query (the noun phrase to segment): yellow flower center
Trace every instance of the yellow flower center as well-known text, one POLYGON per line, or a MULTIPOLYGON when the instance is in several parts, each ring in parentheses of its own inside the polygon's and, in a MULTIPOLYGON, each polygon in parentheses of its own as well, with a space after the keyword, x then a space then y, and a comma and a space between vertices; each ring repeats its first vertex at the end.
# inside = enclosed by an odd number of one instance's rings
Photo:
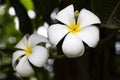
POLYGON ((80 32, 80 23, 74 24, 72 22, 68 28, 69 30, 72 34, 75 34, 79 32, 80 32))
POLYGON ((26 54, 29 55, 32 53, 32 45, 30 45, 26 47, 25 50, 26 54))

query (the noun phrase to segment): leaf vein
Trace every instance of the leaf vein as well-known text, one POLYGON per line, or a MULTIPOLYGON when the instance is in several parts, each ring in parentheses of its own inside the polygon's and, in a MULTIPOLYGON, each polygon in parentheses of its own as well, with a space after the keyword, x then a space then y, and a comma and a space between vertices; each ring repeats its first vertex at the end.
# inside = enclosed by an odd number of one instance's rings
POLYGON ((108 18, 107 22, 108 24, 110 20, 116 11, 119 6, 120 2, 120 0, 119 1, 113 11, 109 18, 108 18))

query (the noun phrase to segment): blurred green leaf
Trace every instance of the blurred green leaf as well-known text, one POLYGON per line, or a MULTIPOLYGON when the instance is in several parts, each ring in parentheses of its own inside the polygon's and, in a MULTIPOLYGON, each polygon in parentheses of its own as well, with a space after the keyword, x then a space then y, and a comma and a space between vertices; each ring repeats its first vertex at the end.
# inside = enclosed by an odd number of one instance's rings
POLYGON ((20 0, 20 1, 24 7, 28 10, 33 10, 34 8, 34 6, 32 0, 20 0))
POLYGON ((50 15, 53 10, 58 6, 58 0, 32 0, 35 6, 36 11, 35 9, 37 15, 36 18, 36 24, 39 25, 40 23, 40 21, 41 15, 44 22, 45 21, 49 23, 51 22, 50 15))
POLYGON ((115 30, 120 29, 120 25, 114 24, 102 24, 101 27, 103 27, 113 29, 117 29, 115 30))
POLYGON ((101 18, 102 23, 103 23, 107 24, 105 23, 109 24, 107 23, 112 24, 120 25, 120 14, 119 16, 120 12, 120 0, 92 0, 92 10, 98 17, 99 15, 100 20, 101 18))
POLYGON ((24 34, 32 34, 33 32, 32 22, 29 17, 25 8, 19 1, 20 0, 10 0, 11 5, 15 8, 16 16, 17 14, 20 24, 20 31, 24 34))

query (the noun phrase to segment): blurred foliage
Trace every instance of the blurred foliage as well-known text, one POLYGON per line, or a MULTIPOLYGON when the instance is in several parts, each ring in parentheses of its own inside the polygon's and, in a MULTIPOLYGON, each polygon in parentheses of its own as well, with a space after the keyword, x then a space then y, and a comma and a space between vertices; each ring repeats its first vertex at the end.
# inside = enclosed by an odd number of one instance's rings
MULTIPOLYGON (((72 4, 75 6, 75 9, 80 10, 83 8, 90 10, 94 13, 100 18, 102 23, 98 26, 100 29, 100 33, 101 39, 96 49, 87 49, 85 55, 81 56, 80 59, 73 59, 69 60, 67 58, 60 60, 64 62, 62 63, 58 60, 55 61, 54 68, 56 69, 52 73, 43 68, 37 69, 38 71, 37 75, 35 75, 35 79, 37 76, 39 80, 53 80, 53 78, 56 80, 106 80, 119 80, 120 78, 120 54, 117 55, 115 52, 115 43, 116 41, 120 41, 120 36, 118 37, 116 36, 120 35, 120 0, 0 0, 0 50, 0 80, 34 80, 34 76, 32 76, 28 78, 22 78, 16 74, 16 73, 13 69, 11 63, 12 59, 12 55, 15 50, 14 46, 15 46, 18 41, 22 38, 24 34, 32 34, 40 26, 45 22, 48 22, 51 26, 51 24, 55 23, 51 18, 50 16, 54 9, 57 8, 60 10, 69 5, 72 4), (86 75, 88 78, 71 78, 72 79, 66 78, 70 75, 69 69, 72 67, 76 69, 76 67, 72 65, 77 61, 83 61, 84 63, 84 60, 87 60, 91 63, 92 66, 85 66, 87 65, 81 64, 83 65, 81 68, 80 64, 77 64, 78 72, 80 68, 84 70, 83 68, 88 69, 88 67, 90 68, 91 74, 90 72, 92 78, 90 78, 86 75), (34 10, 36 14, 36 16, 33 20, 29 17, 27 11, 30 10, 34 10), (16 13, 17 14, 13 16, 8 13, 10 7, 14 7, 16 13), (17 16, 19 20, 19 26, 20 26, 19 30, 16 29, 14 20, 17 16), (63 69, 68 69, 66 70, 69 74, 68 75, 64 75, 64 70, 62 72, 61 68, 63 69), (1 9, 1 5, 2 6, 5 5, 5 9, 1 9), (95 72, 99 72, 98 69, 100 69, 100 73, 95 74, 95 72), (55 74, 55 78, 50 76, 54 74, 53 73, 55 74), (64 61, 69 61, 68 64, 64 61), (99 74, 103 76, 100 77, 98 76, 99 74), (95 78, 97 75, 98 77, 99 78, 95 78), (89 56, 90 60, 88 60, 89 56), (60 72, 61 70, 61 74, 59 74, 60 72), (58 75, 62 75, 62 77, 60 76, 58 75), (65 63, 64 64, 64 65, 61 64, 65 63), (72 62, 73 64, 70 63, 72 62), (108 70, 109 67, 109 72, 108 70)), ((87 71, 86 72, 84 71, 84 75, 87 71)), ((73 71, 74 73, 74 70, 70 70, 73 71)), ((79 74, 76 75, 80 76, 79 74)))
POLYGON ((32 0, 20 0, 21 4, 23 4, 24 7, 28 10, 33 10, 34 8, 34 4, 33 6, 32 0))

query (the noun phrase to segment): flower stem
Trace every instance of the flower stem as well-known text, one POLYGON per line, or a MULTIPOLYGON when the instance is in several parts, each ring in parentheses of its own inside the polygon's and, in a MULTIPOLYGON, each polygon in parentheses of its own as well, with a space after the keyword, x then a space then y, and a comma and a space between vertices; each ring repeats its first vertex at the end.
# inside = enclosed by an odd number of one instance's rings
POLYGON ((65 54, 59 55, 54 54, 56 55, 52 55, 48 58, 57 59, 61 59, 67 57, 64 55, 65 54))

